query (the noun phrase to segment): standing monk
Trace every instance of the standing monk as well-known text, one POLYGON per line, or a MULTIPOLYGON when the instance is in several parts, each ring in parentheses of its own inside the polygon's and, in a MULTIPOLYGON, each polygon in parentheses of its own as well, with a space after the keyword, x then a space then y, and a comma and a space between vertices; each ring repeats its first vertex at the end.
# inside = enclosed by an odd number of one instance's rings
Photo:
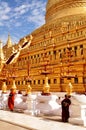
POLYGON ((70 118, 69 111, 69 107, 71 103, 71 100, 70 100, 68 95, 65 95, 65 98, 63 99, 61 103, 62 107, 62 122, 68 122, 69 116, 70 118))
POLYGON ((8 98, 8 106, 11 111, 13 111, 14 107, 14 101, 16 92, 14 88, 11 88, 11 91, 8 98))

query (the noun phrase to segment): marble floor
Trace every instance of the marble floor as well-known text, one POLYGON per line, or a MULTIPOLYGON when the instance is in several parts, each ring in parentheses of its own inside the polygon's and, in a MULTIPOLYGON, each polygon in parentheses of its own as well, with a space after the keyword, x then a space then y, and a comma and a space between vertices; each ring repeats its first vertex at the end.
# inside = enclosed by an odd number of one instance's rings
POLYGON ((34 129, 30 129, 22 127, 18 125, 16 125, 6 121, 0 121, 0 129, 3 130, 7 130, 5 129, 9 130, 7 129, 12 130, 32 130, 34 129))
MULTIPOLYGON (((13 112, 5 110, 0 110, 0 121, 5 121, 5 122, 13 124, 15 126, 19 126, 23 129, 20 130, 23 130, 24 128, 29 130, 33 129, 31 130, 46 130, 44 129, 49 130, 58 130, 56 129, 61 130, 65 130, 63 129, 70 130, 70 129, 74 130, 78 129, 79 130, 86 130, 86 127, 80 125, 76 125, 69 123, 62 123, 60 120, 61 117, 55 116, 51 116, 47 115, 49 116, 44 116, 38 117, 27 114, 15 112, 13 112)), ((9 128, 9 126, 6 127, 9 128)))

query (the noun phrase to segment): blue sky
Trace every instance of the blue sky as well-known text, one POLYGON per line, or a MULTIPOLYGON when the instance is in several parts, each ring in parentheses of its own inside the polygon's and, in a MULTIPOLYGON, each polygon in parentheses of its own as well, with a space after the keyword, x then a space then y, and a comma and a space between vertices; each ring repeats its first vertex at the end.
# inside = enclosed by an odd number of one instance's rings
POLYGON ((0 40, 1 40, 3 44, 5 44, 7 40, 8 34, 10 34, 11 38, 13 43, 18 43, 19 40, 23 37, 31 33, 31 32, 45 23, 45 16, 46 6, 47 0, 0 0, 0 40))

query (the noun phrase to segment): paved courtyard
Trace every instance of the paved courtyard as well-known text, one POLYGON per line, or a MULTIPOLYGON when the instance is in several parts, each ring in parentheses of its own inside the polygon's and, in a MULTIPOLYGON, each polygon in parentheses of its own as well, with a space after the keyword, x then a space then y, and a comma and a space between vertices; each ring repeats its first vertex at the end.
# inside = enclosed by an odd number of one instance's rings
POLYGON ((49 130, 65 130, 63 129, 70 130, 70 129, 74 130, 78 129, 79 130, 86 130, 86 127, 78 125, 74 125, 69 123, 62 123, 61 121, 61 117, 55 116, 43 116, 41 117, 31 116, 27 114, 15 112, 6 111, 2 110, 0 110, 0 129, 3 130, 9 129, 10 130, 28 130, 26 129, 31 130, 46 130, 44 129, 49 130))
POLYGON ((25 128, 21 126, 16 125, 11 123, 9 123, 6 121, 0 121, 0 129, 3 130, 7 130, 5 129, 9 130, 7 129, 12 130, 33 130, 31 129, 25 128))

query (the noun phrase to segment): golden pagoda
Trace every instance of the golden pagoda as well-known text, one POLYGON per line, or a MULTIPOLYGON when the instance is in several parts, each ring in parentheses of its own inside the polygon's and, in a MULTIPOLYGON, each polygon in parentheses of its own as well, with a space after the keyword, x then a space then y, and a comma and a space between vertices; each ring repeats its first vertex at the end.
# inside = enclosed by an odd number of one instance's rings
MULTIPOLYGON (((17 72, 20 75, 15 80, 18 89, 23 90, 25 90, 27 83, 24 77, 28 75, 27 71, 28 69, 28 65, 30 65, 29 73, 32 78, 31 85, 33 91, 42 91, 45 83, 45 76, 40 74, 41 73, 39 72, 44 70, 44 66, 41 61, 43 60, 44 52, 48 57, 49 63, 47 63, 46 69, 53 68, 53 73, 50 73, 46 76, 48 76, 48 82, 50 86, 50 91, 59 92, 66 91, 68 84, 70 78, 71 82, 71 83, 73 87, 73 92, 78 92, 82 93, 86 91, 86 0, 49 0, 47 1, 45 18, 45 24, 40 27, 32 32, 33 39, 31 44, 30 47, 26 48, 24 49, 26 50, 22 50, 16 63, 16 66, 19 68, 17 72), (72 53, 71 57, 69 57, 69 52, 67 56, 66 53, 68 44, 70 47, 69 51, 72 53), (46 52, 44 51, 45 45, 46 47, 46 52)), ((16 49, 18 46, 23 44, 24 38, 21 38, 17 46, 16 44, 15 47, 16 49)), ((9 80, 8 85, 9 89, 11 85, 10 81, 9 80)), ((27 35, 25 38, 28 40, 30 35, 27 35)), ((10 48, 9 47, 7 52, 11 52, 10 48)))
POLYGON ((7 48, 12 47, 12 43, 10 35, 8 35, 8 39, 6 44, 7 46, 7 48))
POLYGON ((0 41, 0 72, 1 72, 3 65, 3 64, 5 61, 5 60, 4 57, 5 59, 2 46, 2 41, 0 41))

